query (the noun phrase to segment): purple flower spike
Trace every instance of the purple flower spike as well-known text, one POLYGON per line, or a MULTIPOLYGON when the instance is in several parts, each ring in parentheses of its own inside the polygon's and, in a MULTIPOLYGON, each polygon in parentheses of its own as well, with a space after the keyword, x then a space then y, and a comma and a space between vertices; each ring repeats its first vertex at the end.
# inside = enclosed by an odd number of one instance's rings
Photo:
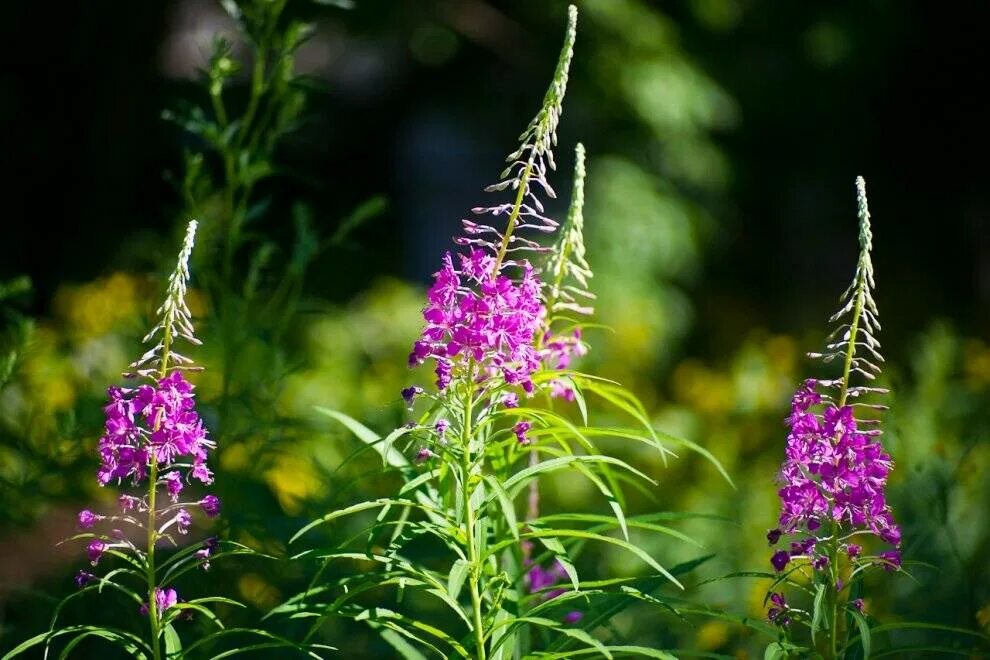
POLYGON ((217 517, 220 512, 221 502, 219 498, 214 495, 207 495, 198 503, 203 511, 208 517, 213 518, 217 517))

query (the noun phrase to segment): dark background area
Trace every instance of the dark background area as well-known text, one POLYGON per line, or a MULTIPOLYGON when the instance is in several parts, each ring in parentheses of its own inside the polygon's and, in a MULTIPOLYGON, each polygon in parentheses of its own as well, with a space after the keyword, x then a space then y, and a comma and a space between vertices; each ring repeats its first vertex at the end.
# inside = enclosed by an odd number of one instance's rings
MULTIPOLYGON (((973 333, 984 327, 990 284, 987 261, 990 203, 982 171, 989 146, 985 33, 990 8, 979 4, 838 2, 818 7, 776 2, 740 2, 734 26, 714 30, 698 20, 690 2, 665 7, 681 31, 683 49, 735 99, 740 109, 738 125, 713 136, 731 161, 731 183, 718 192, 689 190, 715 213, 719 232, 695 295, 705 314, 717 317, 725 301, 744 297, 750 315, 785 325, 802 300, 815 300, 848 265, 851 178, 861 172, 868 181, 879 246, 875 259, 886 287, 885 313, 897 328, 934 313, 952 317, 973 333)), ((188 90, 189 83, 162 75, 162 50, 179 3, 149 1, 122 7, 114 2, 10 5, 3 28, 8 60, 0 85, 10 175, 5 180, 3 276, 29 273, 37 286, 32 311, 43 314, 59 281, 89 279, 107 267, 140 260, 122 249, 122 239, 142 229, 164 230, 179 205, 162 172, 177 167, 181 142, 159 112, 188 90)), ((402 245, 421 245, 425 227, 441 226, 473 200, 492 156, 501 153, 531 109, 556 44, 554 3, 493 3, 509 25, 511 57, 465 38, 461 50, 440 68, 418 64, 408 51, 408 34, 418 22, 442 19, 451 2, 367 3, 336 18, 360 44, 341 56, 349 68, 370 67, 369 80, 345 71, 314 104, 305 136, 287 146, 289 158, 316 179, 313 195, 323 216, 333 219, 370 194, 383 193, 393 202, 388 213, 361 237, 381 258, 324 265, 325 276, 312 281, 323 296, 347 296, 365 276, 387 271, 423 280, 430 267, 402 245)), ((591 150, 624 146, 622 122, 581 104, 595 99, 581 81, 587 65, 578 56, 565 134, 583 136, 591 150)))

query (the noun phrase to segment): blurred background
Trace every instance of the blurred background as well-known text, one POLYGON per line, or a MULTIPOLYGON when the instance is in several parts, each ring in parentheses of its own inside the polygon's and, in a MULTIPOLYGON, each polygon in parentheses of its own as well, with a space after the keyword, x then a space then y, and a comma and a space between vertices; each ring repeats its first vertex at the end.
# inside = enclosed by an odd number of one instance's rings
MULTIPOLYGON (((382 433, 405 421, 398 390, 429 375, 406 370, 406 354, 419 329, 424 287, 468 209, 479 204, 542 98, 561 42, 567 4, 553 0, 289 1, 277 21, 267 22, 264 0, 243 6, 240 24, 229 0, 149 0, 139 3, 17 3, 6 7, 2 30, 8 54, 0 78, 0 118, 6 127, 0 274, 0 652, 43 628, 85 561, 81 548, 54 545, 73 532, 75 513, 85 506, 109 506, 116 496, 95 483, 105 389, 138 353, 188 217, 202 221, 190 297, 204 346, 191 354, 208 370, 196 378, 204 416, 218 443, 216 488, 226 505, 219 532, 280 556, 303 522, 333 506, 387 490, 387 482, 358 478, 376 462, 338 468, 355 443, 312 410, 315 404, 342 410, 382 433), (257 44, 271 42, 294 53, 272 68, 255 110, 257 44), (219 120, 211 89, 220 91, 227 120, 219 120), (246 114, 259 130, 237 138, 246 114), (306 42, 296 22, 312 25, 306 42)), ((920 619, 987 631, 990 626, 990 406, 990 190, 984 180, 990 139, 985 30, 990 6, 875 0, 811 4, 752 0, 581 0, 578 38, 560 133, 557 214, 566 208, 573 144, 581 139, 589 151, 586 221, 598 319, 615 330, 591 334, 592 351, 580 367, 623 382, 641 395, 662 429, 704 445, 727 468, 735 489, 708 463, 688 455, 665 468, 649 455, 633 456, 661 481, 653 501, 643 495, 632 508, 719 513, 735 522, 688 526, 715 554, 695 579, 770 567, 764 534, 778 516, 773 476, 782 456, 789 397, 800 380, 820 372, 802 356, 823 343, 826 320, 853 273, 857 251, 854 176, 865 175, 873 214, 874 254, 891 404, 884 440, 897 462, 889 496, 905 532, 905 557, 934 565, 913 568, 914 579, 887 576, 869 596, 867 609, 882 620, 920 619)), ((738 654, 761 652, 743 629, 718 621, 679 622, 627 612, 615 619, 613 632, 640 643, 738 654)), ((248 560, 217 567, 183 593, 231 590, 255 609, 238 615, 248 622, 304 585, 304 568, 248 560)), ((691 590, 686 596, 759 617, 766 581, 737 579, 691 590)), ((388 655, 367 629, 336 622, 325 634, 356 657, 388 655)), ((602 506, 590 489, 550 482, 547 505, 583 510, 602 506)), ((653 555, 675 562, 698 554, 663 540, 641 539, 653 555)), ((589 568, 607 576, 635 569, 604 551, 589 568)))

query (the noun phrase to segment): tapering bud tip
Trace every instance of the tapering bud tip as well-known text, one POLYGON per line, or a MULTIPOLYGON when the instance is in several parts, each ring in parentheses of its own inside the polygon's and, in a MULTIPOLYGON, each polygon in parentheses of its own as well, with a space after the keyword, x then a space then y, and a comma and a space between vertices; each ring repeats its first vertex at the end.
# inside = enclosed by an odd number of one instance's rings
POLYGON ((870 214, 867 200, 865 179, 861 176, 857 176, 856 181, 859 226, 860 230, 859 237, 860 246, 863 251, 872 251, 872 233, 870 221, 870 214))

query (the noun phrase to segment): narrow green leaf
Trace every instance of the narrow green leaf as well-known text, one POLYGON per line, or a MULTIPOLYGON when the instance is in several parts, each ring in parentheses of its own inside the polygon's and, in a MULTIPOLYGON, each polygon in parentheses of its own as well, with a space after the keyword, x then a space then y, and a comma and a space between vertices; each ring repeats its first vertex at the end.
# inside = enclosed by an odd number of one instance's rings
POLYGON ((512 500, 499 482, 498 479, 490 475, 485 475, 484 480, 489 486, 495 494, 500 506, 502 513, 513 537, 517 542, 519 539, 518 523, 512 500))
POLYGON ((459 559, 454 562, 451 568, 448 579, 447 591, 451 599, 456 600, 459 594, 465 580, 471 564, 467 560, 459 559))
MULTIPOLYGON (((811 636, 813 644, 816 642, 816 633, 821 629, 822 621, 825 616, 823 605, 826 589, 824 584, 818 584, 813 602, 812 619, 810 628, 811 632, 811 636)), ((836 622, 832 621, 828 624, 833 627, 836 622)))
POLYGON ((166 658, 178 658, 182 650, 182 644, 177 632, 171 624, 166 624, 162 632, 164 637, 166 658))
POLYGON ((850 608, 849 612, 855 621, 860 631, 860 642, 863 652, 863 660, 869 660, 871 652, 871 635, 869 625, 865 617, 858 611, 850 608))

